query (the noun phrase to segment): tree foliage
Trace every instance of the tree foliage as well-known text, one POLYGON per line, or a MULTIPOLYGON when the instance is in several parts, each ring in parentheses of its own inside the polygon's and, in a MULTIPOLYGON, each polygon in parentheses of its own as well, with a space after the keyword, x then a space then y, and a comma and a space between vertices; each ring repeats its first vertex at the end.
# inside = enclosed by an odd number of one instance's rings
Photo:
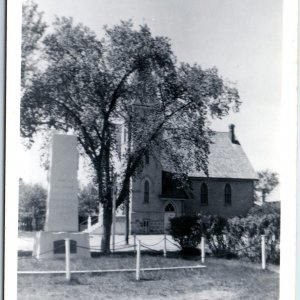
POLYGON ((257 215, 259 216, 269 214, 275 214, 280 215, 281 213, 280 201, 277 202, 266 202, 261 205, 256 205, 251 208, 248 213, 248 215, 257 215))
POLYGON ((256 191, 260 192, 262 196, 262 202, 265 202, 266 198, 276 187, 279 183, 278 174, 269 170, 262 170, 264 171, 259 171, 258 174, 259 179, 255 186, 256 191))
POLYGON ((22 7, 22 35, 21 68, 21 80, 22 86, 24 89, 26 84, 34 74, 36 70, 37 56, 37 52, 40 47, 40 41, 44 33, 46 28, 46 24, 42 20, 42 12, 38 11, 38 5, 31 1, 26 1, 22 7))
POLYGON ((106 27, 104 39, 100 40, 90 29, 81 24, 74 25, 71 18, 57 18, 53 25, 53 30, 43 38, 44 68, 33 77, 22 98, 21 107, 21 127, 23 136, 32 138, 37 131, 46 126, 58 130, 73 132, 77 136, 78 142, 84 153, 88 156, 95 171, 98 188, 98 197, 104 208, 104 230, 103 249, 109 247, 109 241, 111 221, 113 176, 117 167, 113 158, 116 153, 116 121, 120 121, 128 130, 128 146, 122 154, 122 167, 118 175, 118 185, 117 206, 121 205, 128 196, 131 178, 142 169, 144 155, 149 154, 168 161, 178 174, 187 174, 191 167, 207 171, 207 159, 211 132, 207 125, 207 116, 220 117, 228 114, 231 109, 237 110, 240 104, 237 90, 226 83, 218 74, 216 68, 204 70, 197 64, 178 63, 172 51, 169 38, 153 36, 148 26, 144 25, 136 29, 130 21, 123 22, 110 28, 106 27))
POLYGON ((99 212, 99 200, 97 188, 92 184, 88 184, 80 189, 78 194, 79 206, 79 215, 82 216, 90 216, 94 214, 98 214, 99 212))
POLYGON ((39 184, 31 184, 25 183, 21 178, 19 181, 19 222, 21 223, 26 220, 27 224, 29 221, 31 229, 38 230, 43 229, 45 221, 46 211, 46 206, 47 192, 45 188, 39 184))

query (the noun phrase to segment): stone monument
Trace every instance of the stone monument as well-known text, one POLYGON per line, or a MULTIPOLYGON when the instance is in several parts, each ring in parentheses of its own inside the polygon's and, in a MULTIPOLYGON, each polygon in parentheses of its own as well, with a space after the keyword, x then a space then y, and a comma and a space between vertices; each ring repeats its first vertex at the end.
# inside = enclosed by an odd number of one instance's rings
POLYGON ((52 139, 52 145, 50 155, 50 169, 48 179, 49 184, 48 188, 47 209, 45 226, 44 231, 38 232, 35 239, 33 255, 39 258, 46 258, 63 257, 65 254, 65 239, 69 237, 70 241, 71 257, 90 257, 89 242, 89 234, 84 232, 78 232, 79 228, 78 221, 78 183, 77 179, 78 161, 77 141, 75 136, 69 135, 65 135, 53 134, 52 139))

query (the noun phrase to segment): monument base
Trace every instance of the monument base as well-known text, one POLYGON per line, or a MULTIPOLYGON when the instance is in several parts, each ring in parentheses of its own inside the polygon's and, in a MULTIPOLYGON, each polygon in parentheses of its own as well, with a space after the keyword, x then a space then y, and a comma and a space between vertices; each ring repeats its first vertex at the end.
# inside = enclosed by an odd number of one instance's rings
POLYGON ((89 234, 84 232, 73 232, 75 233, 67 232, 53 232, 41 231, 36 234, 34 242, 33 256, 39 259, 60 258, 65 257, 65 239, 68 238, 70 239, 70 250, 71 258, 76 257, 84 257, 86 258, 91 256, 90 252, 89 243, 89 234))

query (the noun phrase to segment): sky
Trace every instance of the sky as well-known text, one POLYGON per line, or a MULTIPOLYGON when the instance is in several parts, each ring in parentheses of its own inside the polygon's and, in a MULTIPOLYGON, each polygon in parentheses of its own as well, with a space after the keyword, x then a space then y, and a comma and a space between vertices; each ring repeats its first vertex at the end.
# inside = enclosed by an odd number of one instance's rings
MULTIPOLYGON (((73 17, 75 23, 80 22, 94 30, 101 39, 103 35, 103 25, 112 26, 123 20, 132 19, 135 25, 146 24, 150 27, 153 35, 166 36, 171 39, 172 48, 179 61, 198 64, 205 68, 216 66, 222 77, 234 83, 239 92, 242 103, 240 112, 229 116, 221 120, 213 120, 211 128, 218 131, 228 131, 229 124, 235 124, 237 137, 250 160, 256 170, 270 169, 279 173, 279 167, 278 163, 280 159, 279 146, 281 87, 281 72, 282 4, 280 0, 212 0, 206 1, 200 0, 72 0, 38 0, 39 9, 44 11, 44 20, 50 25, 56 16, 73 17)), ((26 182, 45 182, 46 176, 39 166, 39 146, 35 145, 30 151, 24 151, 20 175, 26 182)))

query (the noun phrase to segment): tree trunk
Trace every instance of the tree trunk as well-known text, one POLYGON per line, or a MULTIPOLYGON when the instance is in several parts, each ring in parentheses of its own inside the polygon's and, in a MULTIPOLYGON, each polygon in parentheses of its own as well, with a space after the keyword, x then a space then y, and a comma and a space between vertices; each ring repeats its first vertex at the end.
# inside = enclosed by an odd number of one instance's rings
POLYGON ((265 203, 266 195, 266 193, 264 192, 262 192, 262 203, 265 203))
POLYGON ((40 230, 39 225, 38 218, 39 217, 35 216, 35 230, 38 231, 40 230))
POLYGON ((109 138, 105 147, 104 155, 105 167, 105 176, 106 192, 105 199, 103 207, 104 211, 103 212, 103 234, 101 242, 101 249, 104 254, 110 253, 110 241, 112 221, 112 205, 113 205, 112 201, 114 190, 114 184, 116 184, 111 181, 110 171, 111 173, 110 156, 110 140, 109 138))
POLYGON ((110 206, 105 206, 103 209, 103 233, 101 241, 101 249, 104 254, 106 254, 110 253, 110 238, 111 234, 112 216, 112 210, 110 206))

